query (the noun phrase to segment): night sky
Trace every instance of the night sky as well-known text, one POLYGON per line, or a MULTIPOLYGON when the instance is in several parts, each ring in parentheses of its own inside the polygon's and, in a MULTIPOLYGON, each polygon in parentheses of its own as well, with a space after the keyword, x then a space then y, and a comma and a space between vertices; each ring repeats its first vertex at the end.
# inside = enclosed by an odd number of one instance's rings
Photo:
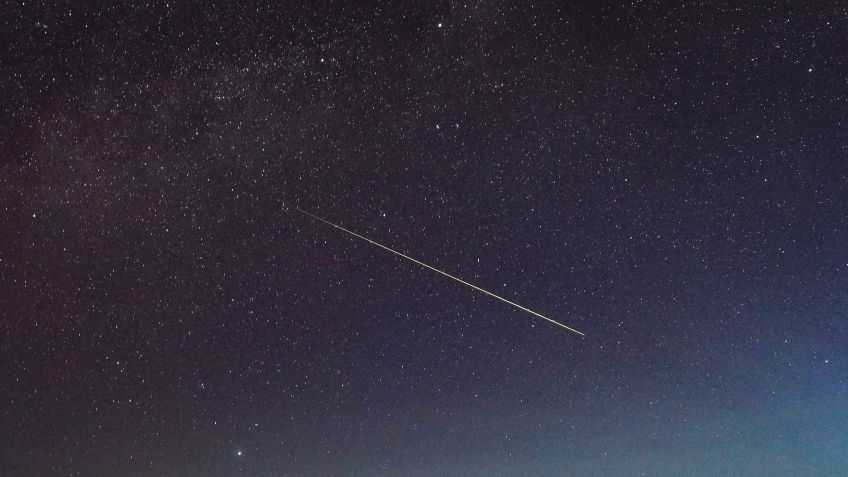
POLYGON ((216 2, 129 2, 105 8, 7 1, 0 11, 0 477, 563 476, 848 476, 848 5, 843 2, 632 1, 524 2, 471 0, 467 2, 216 2), (299 207, 582 331, 583 338, 297 212, 299 207))

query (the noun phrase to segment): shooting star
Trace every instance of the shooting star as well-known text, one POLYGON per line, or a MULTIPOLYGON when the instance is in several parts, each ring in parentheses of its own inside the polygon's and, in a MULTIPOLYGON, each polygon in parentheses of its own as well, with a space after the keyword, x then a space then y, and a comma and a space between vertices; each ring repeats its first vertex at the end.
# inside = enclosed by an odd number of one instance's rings
POLYGON ((295 210, 302 214, 369 243, 421 266, 431 270, 453 280, 528 313, 581 336, 585 336, 585 334, 573 328, 516 303, 457 277, 393 249, 318 216, 295 207, 295 210))

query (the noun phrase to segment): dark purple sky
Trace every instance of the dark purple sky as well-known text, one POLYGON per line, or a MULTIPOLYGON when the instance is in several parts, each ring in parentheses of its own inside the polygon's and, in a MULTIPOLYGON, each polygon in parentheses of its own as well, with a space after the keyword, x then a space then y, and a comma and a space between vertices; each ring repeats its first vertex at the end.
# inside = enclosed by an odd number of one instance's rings
POLYGON ((0 426, 0 475, 105 477, 454 476, 844 476, 848 471, 848 21, 848 8, 839 2, 473 2, 321 3, 145 3, 107 8, 16 2, 0 7, 0 426), (582 338, 301 215, 292 206, 310 211, 585 332, 582 338))

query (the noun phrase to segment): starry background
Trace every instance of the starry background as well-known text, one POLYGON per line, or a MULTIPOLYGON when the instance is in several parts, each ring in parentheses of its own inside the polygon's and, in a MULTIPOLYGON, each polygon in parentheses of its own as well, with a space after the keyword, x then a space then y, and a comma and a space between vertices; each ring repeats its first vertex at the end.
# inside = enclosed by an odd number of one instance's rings
POLYGON ((61 2, 6 2, 0 9, 0 373, 0 475, 6 476, 739 476, 844 476, 848 471, 848 10, 841 2, 576 2, 495 2, 376 2, 125 3, 97 9, 61 2), (294 206, 308 210, 586 332, 576 336, 292 211, 294 206))

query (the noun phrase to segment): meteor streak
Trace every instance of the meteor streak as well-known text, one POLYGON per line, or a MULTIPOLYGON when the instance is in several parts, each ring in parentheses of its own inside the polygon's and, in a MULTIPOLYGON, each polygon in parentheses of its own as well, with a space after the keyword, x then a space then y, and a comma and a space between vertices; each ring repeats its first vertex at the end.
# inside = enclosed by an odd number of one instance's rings
POLYGON ((433 271, 482 293, 499 300, 519 309, 581 336, 585 336, 585 334, 573 328, 500 296, 448 273, 402 253, 343 227, 318 216, 295 207, 298 212, 355 237, 428 269, 433 271))

